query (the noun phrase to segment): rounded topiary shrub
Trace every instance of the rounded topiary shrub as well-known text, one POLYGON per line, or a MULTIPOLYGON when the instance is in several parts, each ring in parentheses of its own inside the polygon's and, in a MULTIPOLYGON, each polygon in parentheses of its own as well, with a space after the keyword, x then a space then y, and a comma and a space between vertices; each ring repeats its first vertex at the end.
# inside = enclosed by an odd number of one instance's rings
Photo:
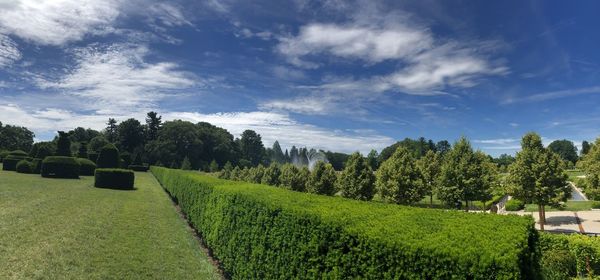
POLYGON ((96 162, 98 168, 118 168, 120 165, 120 161, 119 152, 117 148, 112 144, 108 144, 102 148, 99 154, 98 158, 96 162))
POLYGON ((101 188, 120 189, 133 189, 134 187, 135 176, 133 171, 124 169, 110 169, 98 168, 95 172, 95 187, 101 188))
POLYGON ((26 160, 21 160, 17 163, 16 168, 16 172, 20 173, 31 174, 33 170, 32 163, 26 160))
POLYGON ((85 176, 94 176, 94 172, 97 166, 96 165, 94 162, 88 159, 82 158, 77 158, 77 160, 80 164, 80 175, 85 176))
POLYGON ((14 151, 10 153, 9 153, 3 161, 3 170, 6 171, 16 171, 16 166, 19 161, 24 160, 26 159, 28 155, 25 152, 21 151, 14 151))
POLYGON ((65 178, 79 178, 80 170, 80 165, 77 159, 73 157, 59 156, 51 156, 45 158, 42 162, 41 173, 42 177, 65 178))

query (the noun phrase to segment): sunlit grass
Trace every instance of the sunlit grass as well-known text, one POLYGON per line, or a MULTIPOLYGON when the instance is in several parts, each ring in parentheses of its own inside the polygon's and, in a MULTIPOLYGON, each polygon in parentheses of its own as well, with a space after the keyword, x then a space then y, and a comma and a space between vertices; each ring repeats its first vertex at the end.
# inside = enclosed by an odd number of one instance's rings
POLYGON ((215 269, 188 229, 186 223, 179 217, 169 199, 150 173, 136 173, 136 191, 125 191, 94 188, 92 177, 83 177, 79 180, 45 179, 37 175, 29 175, 0 171, 0 279, 218 279, 215 269))

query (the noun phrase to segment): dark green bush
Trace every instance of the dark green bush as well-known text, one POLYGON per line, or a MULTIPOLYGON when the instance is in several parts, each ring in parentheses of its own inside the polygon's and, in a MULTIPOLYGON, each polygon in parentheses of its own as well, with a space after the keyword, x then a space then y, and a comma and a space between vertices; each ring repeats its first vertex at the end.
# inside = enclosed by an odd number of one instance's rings
POLYGON ((14 151, 9 153, 3 161, 3 170, 6 171, 16 171, 16 167, 18 162, 22 160, 27 159, 28 155, 28 154, 22 151, 14 151))
POLYGON ((521 201, 516 199, 511 199, 506 202, 505 209, 507 211, 518 211, 523 209, 525 205, 524 202, 521 201))
POLYGON ((94 176, 94 172, 96 168, 96 164, 90 160, 83 158, 77 158, 78 163, 79 161, 80 167, 80 175, 85 176, 94 176))
POLYGON ((579 275, 591 277, 600 271, 600 238, 577 234, 561 234, 541 233, 539 245, 542 254, 541 263, 542 272, 545 279, 570 279, 579 275))
POLYGON ((17 163, 16 168, 16 172, 19 173, 31 174, 33 170, 32 165, 29 161, 25 160, 21 160, 17 163))
POLYGON ((8 156, 10 152, 8 151, 3 151, 1 152, 0 153, 0 162, 3 162, 3 159, 7 157, 8 156))
POLYGON ((32 160, 32 173, 35 174, 41 174, 42 159, 36 158, 32 160))
POLYGON ((120 154, 121 161, 120 162, 120 167, 125 169, 130 165, 131 165, 132 160, 131 156, 128 152, 124 152, 120 154))
POLYGON ((101 188, 122 189, 133 189, 134 187, 135 176, 133 171, 124 169, 102 169, 98 168, 95 172, 95 187, 101 188))
POLYGON ((65 178, 79 178, 80 170, 80 165, 76 158, 72 157, 62 156, 49 156, 42 161, 41 174, 42 177, 65 178))
POLYGON ((128 169, 135 171, 142 172, 147 172, 149 168, 148 166, 142 165, 130 165, 129 164, 128 169))
POLYGON ((600 201, 594 201, 591 206, 592 209, 600 209, 600 201))
POLYGON ((113 144, 109 144, 105 146, 101 149, 101 150, 96 163, 98 168, 118 168, 120 165, 119 151, 118 150, 113 144))
POLYGON ((229 181, 194 173, 151 166, 152 172, 179 205, 232 279, 536 279, 539 271, 536 250, 538 235, 531 217, 509 216, 418 208, 301 193, 262 185, 229 181))
POLYGON ((88 152, 88 159, 95 163, 97 162, 98 156, 100 154, 92 152, 88 152))

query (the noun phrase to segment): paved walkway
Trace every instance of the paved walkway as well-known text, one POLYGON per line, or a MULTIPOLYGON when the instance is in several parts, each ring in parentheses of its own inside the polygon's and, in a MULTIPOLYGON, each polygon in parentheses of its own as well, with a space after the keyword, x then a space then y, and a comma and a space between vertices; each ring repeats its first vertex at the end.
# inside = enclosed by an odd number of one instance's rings
MULTIPOLYGON (((576 212, 570 211, 546 211, 546 219, 545 230, 554 232, 573 233, 600 234, 600 211, 595 211, 580 211, 576 212)), ((510 212, 522 215, 532 215, 536 222, 536 228, 539 229, 539 217, 538 212, 510 212)))

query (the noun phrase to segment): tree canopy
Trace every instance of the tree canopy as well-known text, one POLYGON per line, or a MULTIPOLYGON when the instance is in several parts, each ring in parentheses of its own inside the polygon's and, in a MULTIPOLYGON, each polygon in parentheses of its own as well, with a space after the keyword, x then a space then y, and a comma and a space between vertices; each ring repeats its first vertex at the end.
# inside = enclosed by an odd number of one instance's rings
POLYGON ((559 155, 564 161, 568 161, 574 164, 578 161, 578 155, 576 146, 574 145, 572 141, 566 140, 555 140, 549 144, 548 149, 559 155))

